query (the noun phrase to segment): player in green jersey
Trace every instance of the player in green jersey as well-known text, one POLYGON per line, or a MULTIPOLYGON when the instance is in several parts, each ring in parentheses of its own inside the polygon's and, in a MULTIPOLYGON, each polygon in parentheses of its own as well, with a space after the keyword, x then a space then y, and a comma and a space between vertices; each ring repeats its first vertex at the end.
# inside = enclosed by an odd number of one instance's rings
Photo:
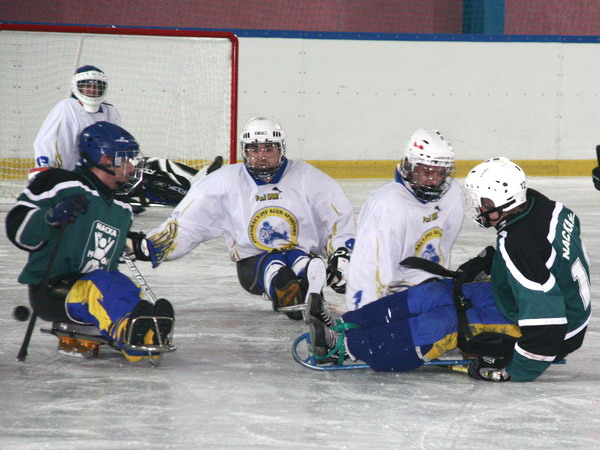
POLYGON ((84 129, 79 138, 80 162, 73 171, 51 168, 37 175, 19 197, 5 220, 8 238, 18 247, 29 252, 28 262, 19 277, 19 282, 28 285, 30 302, 35 314, 45 321, 75 324, 93 324, 98 328, 101 335, 122 349, 128 360, 135 361, 148 354, 128 350, 131 346, 150 345, 164 342, 171 331, 172 320, 162 321, 162 327, 155 326, 153 321, 136 321, 139 326, 131 326, 137 316, 164 316, 173 318, 173 308, 167 300, 162 299, 153 304, 141 298, 140 289, 126 276, 118 271, 118 265, 132 221, 131 206, 114 198, 116 191, 129 191, 141 181, 143 167, 138 143, 132 135, 122 128, 108 122, 98 122, 84 129))
POLYGON ((551 200, 542 194, 527 187, 526 175, 520 167, 503 156, 482 162, 470 171, 464 181, 466 214, 483 227, 495 227, 498 233, 496 251, 488 251, 458 268, 464 274, 463 281, 470 281, 482 270, 491 276, 495 303, 504 316, 518 324, 523 335, 517 341, 511 358, 478 358, 469 366, 469 374, 474 378, 495 381, 531 381, 541 375, 553 361, 560 360, 581 346, 591 314, 591 297, 589 261, 581 240, 579 219, 575 213, 559 202, 551 200))

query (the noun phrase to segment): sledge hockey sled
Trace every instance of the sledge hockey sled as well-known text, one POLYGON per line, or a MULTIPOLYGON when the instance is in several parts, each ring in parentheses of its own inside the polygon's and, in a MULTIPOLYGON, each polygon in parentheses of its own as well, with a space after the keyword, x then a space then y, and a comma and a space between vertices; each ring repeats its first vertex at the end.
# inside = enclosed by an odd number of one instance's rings
POLYGON ((151 320, 154 325, 154 329, 160 344, 155 344, 134 345, 126 343, 118 346, 116 342, 100 334, 99 330, 94 325, 83 325, 59 322, 53 322, 50 329, 40 328, 41 332, 57 336, 59 340, 58 347, 58 352, 65 355, 86 358, 95 358, 99 356, 100 352, 100 347, 104 345, 117 351, 126 350, 147 353, 148 359, 153 366, 158 366, 162 359, 162 354, 173 352, 177 349, 172 343, 172 337, 173 323, 171 323, 171 331, 166 339, 163 343, 159 331, 159 325, 164 321, 169 321, 174 322, 174 319, 167 317, 159 317, 141 316, 133 319, 128 338, 129 343, 131 340, 131 333, 135 326, 136 321, 141 320, 151 320))
MULTIPOLYGON (((316 358, 310 353, 310 338, 309 333, 304 333, 296 338, 292 345, 291 351, 294 360, 304 367, 312 370, 321 371, 351 370, 362 369, 370 369, 369 365, 365 363, 352 362, 346 361, 342 363, 336 363, 334 362, 322 364, 318 364, 316 358), (300 348, 304 342, 306 348, 304 351, 300 348)), ((471 361, 471 359, 436 359, 424 363, 424 366, 439 366, 461 372, 466 372, 466 367, 471 361)), ((567 364, 565 359, 560 361, 556 361, 552 364, 567 364)))

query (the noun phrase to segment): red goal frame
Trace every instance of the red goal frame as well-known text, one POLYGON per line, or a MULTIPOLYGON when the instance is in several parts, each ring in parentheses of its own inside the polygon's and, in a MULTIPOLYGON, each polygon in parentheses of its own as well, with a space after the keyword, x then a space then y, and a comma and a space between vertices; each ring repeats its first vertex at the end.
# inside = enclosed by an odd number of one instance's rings
POLYGON ((223 31, 211 31, 187 29, 155 28, 109 26, 57 25, 33 24, 14 24, 0 23, 0 30, 20 31, 70 33, 108 34, 121 35, 191 37, 224 38, 229 40, 232 46, 231 65, 231 108, 230 112, 231 122, 229 141, 229 157, 231 165, 237 161, 237 119, 238 85, 239 41, 235 34, 223 31))

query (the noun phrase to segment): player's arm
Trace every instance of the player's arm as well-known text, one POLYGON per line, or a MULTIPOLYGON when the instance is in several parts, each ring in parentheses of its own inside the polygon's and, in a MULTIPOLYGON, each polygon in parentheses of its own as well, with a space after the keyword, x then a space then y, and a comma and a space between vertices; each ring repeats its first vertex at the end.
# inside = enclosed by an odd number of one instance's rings
POLYGON ((350 294, 346 297, 348 308, 352 310, 359 308, 382 297, 390 292, 391 284, 398 279, 400 257, 402 250, 402 244, 397 240, 396 232, 402 235, 404 231, 401 221, 396 220, 394 226, 391 226, 389 214, 385 205, 379 202, 369 202, 364 205, 359 218, 359 226, 349 270, 350 294))
POLYGON ((66 167, 67 160, 78 160, 77 137, 79 133, 79 126, 77 119, 69 109, 67 102, 60 102, 51 111, 46 118, 34 142, 34 148, 35 166, 30 172, 30 179, 38 173, 45 170, 49 167, 72 169, 74 167, 66 167))
POLYGON ((554 276, 546 266, 551 250, 550 245, 545 239, 539 239, 539 243, 533 238, 523 245, 499 242, 499 250, 507 266, 507 280, 519 309, 518 322, 522 335, 516 343, 512 359, 507 365, 506 369, 513 381, 531 381, 543 373, 554 360, 560 351, 567 329, 566 308, 564 298, 554 276))
POLYGON ((325 194, 316 209, 321 221, 326 224, 327 233, 324 246, 327 254, 327 283, 334 291, 342 294, 346 292, 346 288, 348 272, 348 267, 355 241, 355 231, 352 205, 340 185, 328 176, 323 181, 325 189, 321 192, 325 194))
POLYGON ((181 258, 197 247, 201 243, 219 236, 223 234, 223 192, 227 192, 219 179, 207 182, 203 180, 193 185, 187 194, 172 212, 171 216, 158 227, 146 234, 130 232, 128 246, 139 260, 152 261, 153 268, 164 261, 181 258))
POLYGON ((63 195, 57 177, 53 177, 54 173, 48 172, 31 182, 26 193, 21 194, 17 203, 9 212, 6 219, 6 230, 9 240, 18 247, 27 251, 35 251, 43 247, 48 239, 54 236, 59 228, 75 221, 77 217, 87 212, 88 199, 81 190, 69 188, 69 194, 63 195), (45 196, 39 195, 49 191, 53 193, 45 196))

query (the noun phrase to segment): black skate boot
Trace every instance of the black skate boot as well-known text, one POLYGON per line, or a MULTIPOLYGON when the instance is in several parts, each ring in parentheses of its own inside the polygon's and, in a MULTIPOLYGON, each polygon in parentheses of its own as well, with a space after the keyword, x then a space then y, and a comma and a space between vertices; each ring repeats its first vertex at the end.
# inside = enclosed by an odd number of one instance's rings
POLYGON ((171 319, 173 320, 158 320, 158 329, 161 336, 155 336, 154 343, 160 345, 165 345, 170 341, 169 336, 172 330, 174 318, 174 310, 172 304, 168 300, 161 298, 156 301, 153 308, 153 317, 171 319))
POLYGON ((293 320, 302 320, 303 318, 302 311, 294 311, 286 312, 285 309, 291 307, 302 305, 304 302, 302 291, 296 275, 291 268, 287 266, 283 266, 276 274, 273 281, 275 288, 275 294, 276 298, 272 299, 273 305, 273 309, 276 311, 284 311, 288 317, 293 320))
POLYGON ((336 322, 334 318, 330 313, 325 304, 325 301, 322 294, 311 293, 308 297, 306 309, 307 313, 305 319, 308 322, 310 322, 311 317, 318 319, 324 323, 328 327, 333 327, 336 322))
POLYGON ((135 362, 144 358, 147 353, 131 349, 126 346, 139 346, 152 343, 154 332, 154 326, 152 318, 153 314, 153 305, 149 302, 145 300, 140 300, 131 312, 112 324, 109 333, 117 346, 121 351, 128 361, 135 362))
POLYGON ((324 364, 338 362, 340 357, 345 359, 345 346, 343 342, 338 346, 338 333, 327 327, 323 321, 311 316, 309 324, 310 349, 318 364, 324 364))

